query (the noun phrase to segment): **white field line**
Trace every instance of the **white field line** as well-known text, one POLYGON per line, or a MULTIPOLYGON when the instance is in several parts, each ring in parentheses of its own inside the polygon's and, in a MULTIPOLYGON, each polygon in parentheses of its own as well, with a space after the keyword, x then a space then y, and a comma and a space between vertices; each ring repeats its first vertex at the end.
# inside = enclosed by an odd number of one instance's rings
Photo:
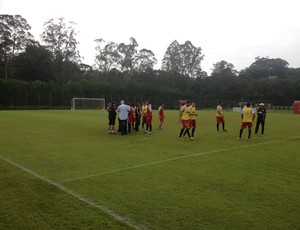
MULTIPOLYGON (((274 141, 263 142, 255 144, 249 145, 240 146, 226 149, 222 149, 205 152, 192 154, 184 156, 180 156, 163 160, 159 161, 155 161, 126 167, 112 170, 90 175, 79 177, 68 179, 61 181, 62 182, 72 181, 94 177, 117 172, 125 171, 133 169, 140 168, 148 166, 160 164, 172 161, 188 158, 194 157, 211 154, 216 153, 227 152, 240 149, 256 146, 272 143, 280 141, 281 140, 272 140, 274 141)), ((295 138, 289 138, 289 140, 293 139, 297 139, 295 138)))
POLYGON ((134 223, 133 221, 125 217, 120 215, 113 210, 103 205, 99 204, 98 204, 94 201, 82 195, 81 195, 70 189, 65 187, 59 183, 53 181, 45 177, 40 175, 33 171, 19 164, 0 155, 0 159, 15 166, 20 169, 43 181, 56 187, 68 194, 87 204, 100 210, 114 218, 116 220, 126 224, 136 229, 147 229, 145 226, 134 223))

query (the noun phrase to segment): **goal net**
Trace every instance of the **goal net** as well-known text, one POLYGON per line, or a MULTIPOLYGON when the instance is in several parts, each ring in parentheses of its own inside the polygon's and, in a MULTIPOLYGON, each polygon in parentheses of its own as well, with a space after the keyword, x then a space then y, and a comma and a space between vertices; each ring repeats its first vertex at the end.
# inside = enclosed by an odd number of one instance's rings
POLYGON ((105 109, 105 99, 103 98, 72 98, 71 103, 71 108, 72 110, 79 109, 105 109))

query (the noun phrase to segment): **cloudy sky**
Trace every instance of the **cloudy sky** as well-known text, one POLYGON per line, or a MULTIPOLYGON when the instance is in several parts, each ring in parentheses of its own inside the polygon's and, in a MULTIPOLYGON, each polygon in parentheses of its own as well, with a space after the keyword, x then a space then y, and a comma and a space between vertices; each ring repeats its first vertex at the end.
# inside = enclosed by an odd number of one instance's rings
POLYGON ((84 57, 83 62, 92 65, 94 64, 95 46, 94 40, 100 38, 118 43, 129 43, 129 38, 134 37, 139 44, 138 49, 146 48, 152 50, 159 62, 158 69, 161 65, 161 60, 170 43, 176 39, 180 44, 188 40, 192 42, 194 46, 201 47, 205 57, 201 65, 203 70, 210 73, 214 63, 224 60, 233 64, 238 71, 251 65, 257 56, 275 58, 281 58, 289 62, 290 67, 300 68, 300 27, 299 0, 83 0, 0 0, 0 14, 20 15, 25 18, 32 28, 31 32, 37 41, 44 29, 43 24, 50 19, 62 17, 77 24, 76 29, 79 33, 77 39, 80 43, 78 47, 80 54, 84 57))

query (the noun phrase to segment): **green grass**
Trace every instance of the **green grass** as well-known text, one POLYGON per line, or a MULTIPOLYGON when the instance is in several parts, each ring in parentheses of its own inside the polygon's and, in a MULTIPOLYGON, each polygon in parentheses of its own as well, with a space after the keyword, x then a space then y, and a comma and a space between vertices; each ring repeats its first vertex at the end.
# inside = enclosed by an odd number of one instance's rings
POLYGON ((153 229, 300 229, 300 150, 300 115, 268 112, 265 135, 252 135, 252 141, 246 141, 247 129, 241 141, 236 140, 241 122, 239 113, 225 112, 226 127, 228 132, 217 132, 215 126, 215 111, 200 111, 197 120, 196 140, 179 140, 178 135, 181 127, 177 111, 166 111, 166 119, 163 130, 158 130, 157 110, 154 114, 153 135, 146 135, 141 132, 125 136, 107 134, 107 112, 103 111, 0 111, 0 229, 132 229, 132 227, 101 210, 66 192, 71 191, 83 197, 84 201, 91 201, 108 208, 123 217, 128 219, 130 223, 153 229))

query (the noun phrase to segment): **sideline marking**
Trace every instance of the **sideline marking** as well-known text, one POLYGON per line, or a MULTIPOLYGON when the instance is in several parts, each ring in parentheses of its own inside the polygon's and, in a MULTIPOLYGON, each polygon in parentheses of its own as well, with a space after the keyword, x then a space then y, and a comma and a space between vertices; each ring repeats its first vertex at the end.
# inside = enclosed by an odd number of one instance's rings
MULTIPOLYGON (((188 158, 215 153, 226 152, 239 149, 266 144, 272 143, 280 141, 281 140, 275 140, 271 141, 265 142, 249 145, 240 146, 226 149, 222 149, 211 151, 199 153, 191 154, 189 155, 176 157, 159 161, 157 161, 146 163, 130 166, 118 169, 107 171, 101 173, 93 174, 85 176, 68 179, 62 181, 60 182, 65 182, 72 181, 94 177, 112 173, 124 171, 132 169, 144 167, 154 165, 161 164, 167 162, 183 159, 188 158)), ((295 138, 289 138, 288 140, 297 139, 295 138)))
POLYGON ((87 204, 100 210, 112 217, 118 221, 126 224, 138 230, 147 229, 145 226, 138 224, 135 223, 131 220, 125 217, 120 215, 113 210, 103 205, 99 204, 98 204, 94 201, 84 196, 79 194, 72 190, 68 188, 67 188, 59 183, 53 181, 41 175, 40 175, 33 171, 11 160, 0 155, 0 159, 15 166, 20 169, 43 181, 56 187, 68 194, 87 204))

